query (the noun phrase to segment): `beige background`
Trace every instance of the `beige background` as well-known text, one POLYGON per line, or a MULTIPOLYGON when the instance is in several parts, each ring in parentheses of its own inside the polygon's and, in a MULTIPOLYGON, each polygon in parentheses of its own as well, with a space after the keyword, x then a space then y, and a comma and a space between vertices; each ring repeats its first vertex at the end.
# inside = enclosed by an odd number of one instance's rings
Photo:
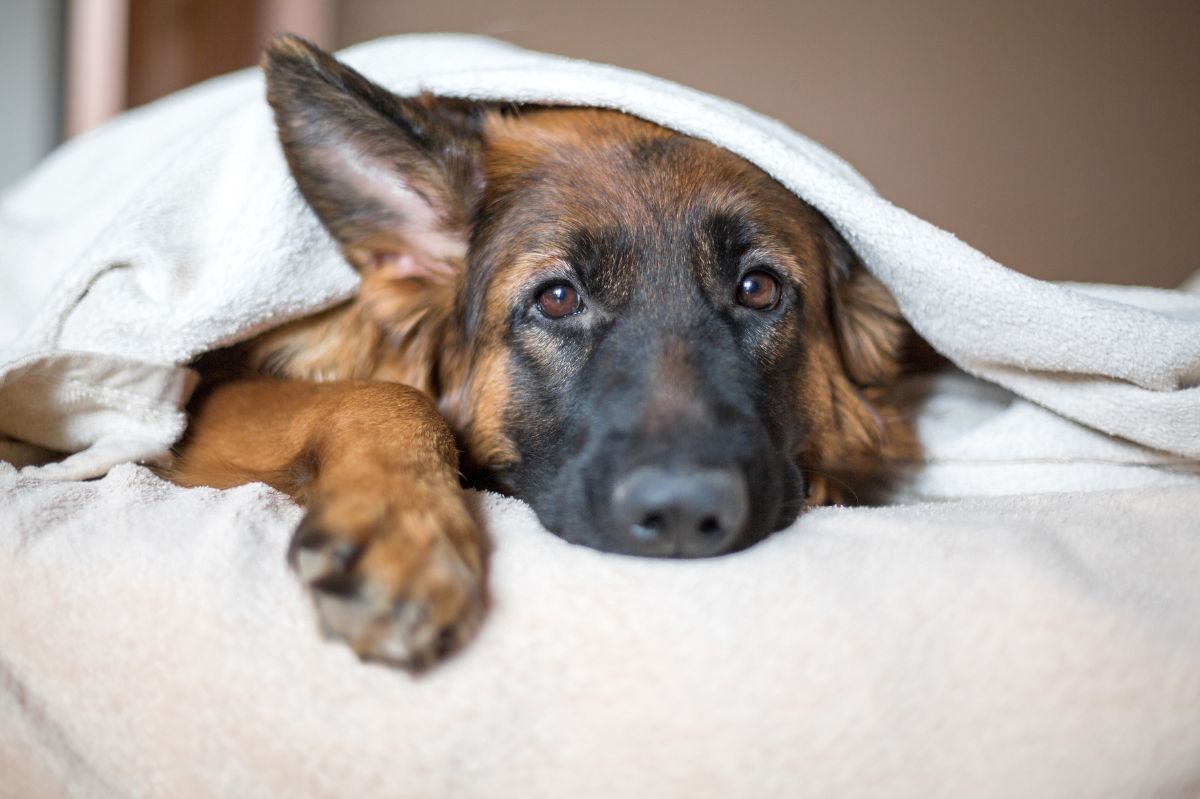
POLYGON ((1044 278, 1176 285, 1200 266, 1200 2, 1058 2, 942 0, 812 2, 553 2, 549 0, 469 0, 455 3, 343 0, 334 6, 339 46, 390 33, 447 30, 487 33, 523 45, 644 70, 732 98, 791 124, 846 157, 891 200, 959 235, 1010 267, 1044 278))
MULTIPOLYGON (((493 34, 519 44, 644 70, 730 97, 783 120, 834 149, 859 168, 888 198, 962 237, 1009 266, 1039 277, 1174 286, 1200 267, 1200 0, 992 0, 843 0, 839 2, 783 2, 507 0, 0 0, 0 166, 0 187, 33 165, 61 135, 59 76, 79 52, 62 53, 61 34, 78 6, 98 2, 128 19, 126 52, 117 52, 126 81, 113 89, 128 104, 139 104, 203 78, 254 63, 272 31, 293 30, 332 48, 391 33, 454 30, 493 34)), ((92 42, 104 53, 112 42, 92 42)))

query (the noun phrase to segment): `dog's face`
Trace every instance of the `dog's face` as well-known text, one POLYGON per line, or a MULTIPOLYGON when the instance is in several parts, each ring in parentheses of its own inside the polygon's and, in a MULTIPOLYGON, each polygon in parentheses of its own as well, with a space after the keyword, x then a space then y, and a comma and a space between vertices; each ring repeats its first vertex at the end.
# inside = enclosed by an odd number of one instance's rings
POLYGON ((398 99, 294 39, 274 48, 267 62, 270 91, 289 164, 305 197, 365 277, 362 301, 390 344, 379 374, 392 374, 433 392, 462 441, 473 472, 530 503, 546 526, 568 540, 611 551, 650 555, 705 556, 740 549, 793 520, 807 500, 826 499, 831 475, 862 470, 900 436, 880 410, 881 388, 893 379, 900 328, 890 297, 861 268, 850 249, 821 215, 751 164, 723 149, 616 112, 579 109, 498 109, 430 98, 398 99))
POLYGON ((805 479, 792 454, 811 433, 812 422, 799 398, 813 340, 829 336, 824 309, 833 234, 819 216, 763 173, 717 147, 614 112, 587 110, 547 110, 489 119, 484 129, 487 188, 469 259, 466 296, 478 299, 469 312, 504 351, 502 377, 506 384, 501 427, 516 456, 494 473, 503 486, 532 504, 544 524, 566 538, 603 549, 649 554, 706 555, 744 546, 793 520, 805 498, 805 479))

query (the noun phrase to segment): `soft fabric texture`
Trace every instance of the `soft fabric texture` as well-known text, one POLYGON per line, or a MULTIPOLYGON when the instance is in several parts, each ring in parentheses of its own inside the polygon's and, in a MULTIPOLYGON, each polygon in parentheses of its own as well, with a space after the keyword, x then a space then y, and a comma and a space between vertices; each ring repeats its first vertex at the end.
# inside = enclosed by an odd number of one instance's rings
POLYGON ((747 552, 708 561, 642 561, 569 546, 544 531, 524 504, 481 493, 476 502, 492 541, 490 612, 478 641, 422 678, 358 662, 343 646, 322 641, 283 552, 301 510, 261 484, 225 491, 175 488, 132 462, 160 457, 183 430, 193 356, 346 299, 358 280, 301 202, 280 156, 257 72, 220 79, 130 114, 66 147, 0 202, 0 608, 0 797, 50 796, 631 796, 1196 797, 1200 786, 1200 297, 1186 292, 1050 285, 1010 272, 946 233, 885 202, 844 162, 781 125, 730 103, 639 74, 536 54, 480 38, 425 36, 371 42, 343 56, 393 91, 615 107, 713 141, 751 159, 828 215, 895 295, 910 322, 962 370, 908 384, 927 460, 898 490, 893 508, 821 508, 747 552))
POLYGON ((285 567, 283 552, 300 510, 260 484, 224 491, 170 487, 139 466, 122 465, 95 483, 43 482, 0 464, 0 502, 8 527, 0 546, 0 796, 187 797, 756 797, 1195 797, 1200 790, 1200 542, 1191 511, 1200 505, 1200 487, 1185 487, 962 500, 884 509, 821 508, 750 551, 704 562, 652 561, 607 555, 569 545, 541 531, 527 506, 491 496, 482 500, 493 538, 491 611, 479 637, 465 652, 421 678, 358 662, 345 647, 320 641, 300 586, 285 567))

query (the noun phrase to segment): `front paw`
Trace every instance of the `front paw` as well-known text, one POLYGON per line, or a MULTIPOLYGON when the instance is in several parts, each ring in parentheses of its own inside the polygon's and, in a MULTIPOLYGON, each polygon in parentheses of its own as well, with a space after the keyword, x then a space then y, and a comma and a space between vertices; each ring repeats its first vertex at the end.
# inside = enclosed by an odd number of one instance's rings
POLYGON ((326 497, 311 508, 294 534, 288 560, 310 590, 323 631, 330 637, 342 639, 361 657, 420 671, 438 662, 468 642, 478 628, 485 610, 483 539, 457 487, 452 495, 406 505, 394 497, 382 502, 378 497, 348 494, 326 497))

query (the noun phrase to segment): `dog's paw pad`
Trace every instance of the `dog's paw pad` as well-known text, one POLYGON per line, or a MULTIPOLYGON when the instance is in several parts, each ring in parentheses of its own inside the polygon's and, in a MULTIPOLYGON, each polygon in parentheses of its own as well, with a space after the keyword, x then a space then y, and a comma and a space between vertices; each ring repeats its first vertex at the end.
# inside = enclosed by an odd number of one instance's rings
MULTIPOLYGON (((457 534, 413 535, 411 514, 386 514, 370 532, 338 530, 325 513, 311 513, 296 531, 288 557, 301 580, 309 586, 323 632, 328 636, 343 640, 362 657, 419 671, 447 657, 471 639, 483 619, 485 601, 481 553, 475 551, 477 535, 461 531, 463 523, 474 524, 462 513, 449 520, 457 534)), ((428 513, 419 519, 428 522, 428 513)))

